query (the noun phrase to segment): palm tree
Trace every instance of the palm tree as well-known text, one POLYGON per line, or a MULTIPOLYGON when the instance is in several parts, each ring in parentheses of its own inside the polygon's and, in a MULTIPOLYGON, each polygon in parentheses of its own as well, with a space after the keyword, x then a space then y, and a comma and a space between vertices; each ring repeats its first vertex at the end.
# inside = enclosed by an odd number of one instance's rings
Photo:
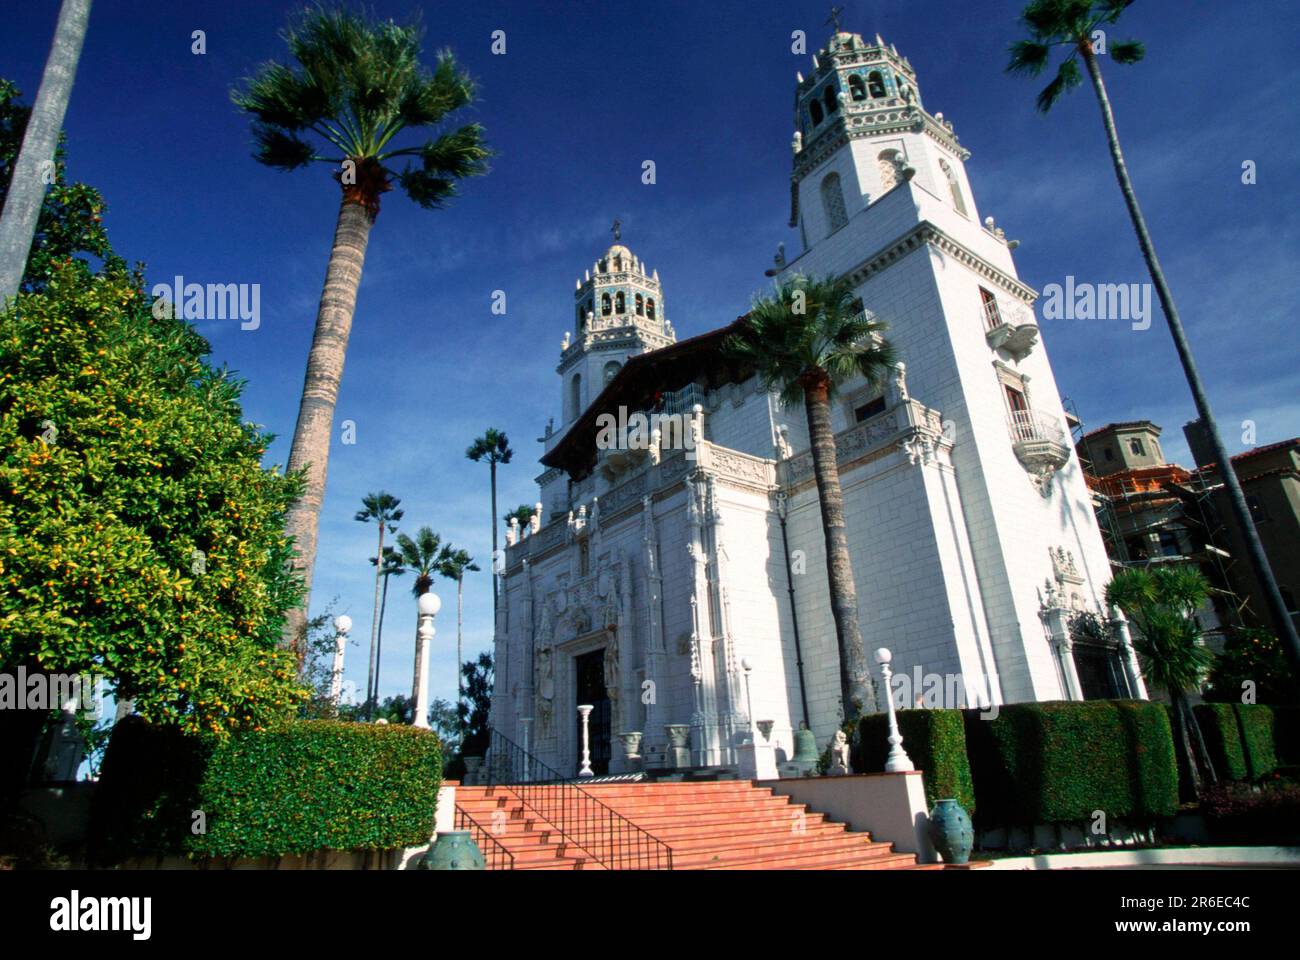
POLYGON ((63 0, 51 49, 47 59, 38 93, 25 129, 22 144, 15 162, 6 198, 0 213, 0 308, 19 291, 43 202, 47 180, 41 169, 53 163, 88 24, 91 0, 63 0))
MULTIPOLYGON (((422 526, 413 538, 401 533, 397 539, 398 551, 405 567, 416 574, 411 593, 418 598, 431 590, 435 574, 441 573, 441 537, 427 526, 422 526)), ((424 642, 417 629, 413 675, 412 702, 417 701, 419 692, 417 688, 424 650, 424 642)))
POLYGON ((1202 642, 1195 614, 1209 596, 1209 585, 1198 569, 1184 565, 1168 565, 1148 568, 1130 568, 1118 572, 1106 588, 1107 601, 1121 609, 1135 627, 1134 648, 1142 659, 1144 672, 1150 681, 1167 692, 1173 707, 1178 741, 1183 751, 1196 793, 1201 794, 1202 780, 1197 761, 1198 752, 1211 783, 1218 781, 1199 725, 1185 694, 1199 689, 1213 660, 1213 654, 1202 642), (1196 740, 1197 752, 1192 749, 1192 737, 1196 740))
POLYGON ((511 521, 517 519, 521 529, 529 525, 534 514, 534 506, 527 504, 521 504, 513 510, 504 515, 504 519, 507 529, 509 529, 511 521))
POLYGON ((458 705, 462 698, 461 678, 459 669, 462 653, 463 585, 463 577, 466 572, 476 572, 480 570, 466 550, 453 547, 449 544, 443 546, 439 556, 438 566, 440 575, 455 581, 457 586, 457 651, 456 656, 458 683, 458 705))
MULTIPOLYGON (((365 523, 376 522, 378 527, 378 544, 377 557, 385 557, 384 538, 385 532, 397 533, 396 523, 402 519, 403 512, 399 507, 401 500, 384 491, 367 494, 363 499, 363 509, 355 513, 354 520, 365 523)), ((371 691, 377 689, 377 662, 381 596, 380 589, 383 572, 382 565, 371 558, 376 568, 374 594, 374 607, 369 658, 368 693, 368 704, 371 691)))
POLYGON ((425 209, 439 208, 455 194, 458 180, 485 173, 488 154, 479 125, 471 123, 399 149, 393 141, 404 130, 421 131, 440 126, 448 116, 472 102, 476 87, 448 50, 440 52, 432 72, 420 63, 421 29, 379 21, 340 9, 308 8, 283 35, 296 67, 270 62, 231 94, 235 105, 252 116, 257 161, 288 172, 317 161, 332 165, 342 196, 312 342, 287 469, 304 473, 304 493, 286 517, 286 530, 296 541, 295 565, 304 583, 303 607, 290 613, 284 633, 286 645, 295 643, 307 610, 317 544, 319 514, 325 487, 334 412, 369 235, 380 206, 380 196, 398 182, 409 198, 425 209), (399 171, 390 164, 404 157, 407 165, 399 171))
MULTIPOLYGON (((1212 446, 1237 527, 1246 543, 1246 552, 1257 582, 1261 585, 1270 616, 1282 641, 1293 670, 1300 676, 1300 640, 1266 556, 1228 452, 1223 443, 1179 315, 1134 190, 1119 140, 1113 112, 1094 47, 1093 34, 1104 26, 1116 23, 1133 0, 1033 0, 1022 10, 1021 21, 1031 36, 1011 44, 1008 73, 1038 76, 1049 65, 1054 47, 1067 51, 1053 79, 1037 96, 1037 109, 1046 114, 1063 94, 1083 83, 1078 60, 1082 60, 1098 100, 1115 173, 1143 255, 1192 394, 1199 419, 1212 446)), ((1109 43, 1109 56, 1118 64, 1135 64, 1145 56, 1144 45, 1136 40, 1109 43)))
POLYGON ((467 458, 475 462, 487 461, 490 468, 492 532, 492 576, 494 623, 498 598, 497 572, 499 567, 498 554, 496 476, 498 464, 507 464, 511 461, 513 454, 506 434, 493 428, 488 428, 482 436, 476 439, 466 452, 467 458))
POLYGON ((857 375, 879 384, 893 363, 893 348, 879 335, 885 326, 862 307, 849 280, 794 275, 776 285, 773 297, 756 299, 740 331, 728 339, 726 351, 737 361, 756 370, 766 390, 780 389, 782 402, 789 406, 804 403, 823 524, 831 605, 839 648, 841 692, 845 719, 855 718, 872 699, 867 679, 867 663, 858 617, 858 605, 847 536, 834 435, 832 430, 830 400, 839 385, 857 375))
MULTIPOLYGON (((377 703, 378 696, 378 678, 380 674, 382 655, 382 632, 386 609, 386 599, 390 576, 402 576, 406 571, 399 556, 391 546, 385 546, 383 552, 383 565, 379 572, 383 578, 383 584, 379 614, 379 626, 375 656, 375 685, 373 693, 367 695, 373 697, 377 703)), ((377 564, 376 558, 371 558, 371 564, 377 564)))

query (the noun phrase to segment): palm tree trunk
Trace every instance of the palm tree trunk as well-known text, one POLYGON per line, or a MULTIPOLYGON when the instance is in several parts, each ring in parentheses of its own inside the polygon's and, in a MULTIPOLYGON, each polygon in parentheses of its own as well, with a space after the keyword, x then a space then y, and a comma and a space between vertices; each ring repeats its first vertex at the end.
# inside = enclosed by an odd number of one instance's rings
POLYGON ((494 631, 496 622, 498 595, 498 587, 497 576, 500 565, 498 561, 498 537, 496 525, 497 504, 496 481, 496 462, 493 458, 490 462, 491 505, 492 517, 492 575, 493 597, 494 631))
POLYGON ((18 294, 38 222, 47 184, 41 168, 53 162, 87 28, 92 0, 63 0, 51 49, 46 62, 41 82, 24 134, 0 218, 0 307, 18 294))
POLYGON ((1200 798, 1203 790, 1202 780, 1196 756, 1192 749, 1186 716, 1182 708, 1183 704, 1183 695, 1181 691, 1169 690, 1173 705, 1178 738, 1183 751, 1195 795, 1200 798))
POLYGON ((1157 257, 1154 246, 1127 170, 1106 88, 1090 41, 1081 40, 1079 46, 1099 102, 1115 171, 1146 263, 1193 397, 1198 416, 1211 443, 1235 521, 1240 531, 1255 580, 1260 585, 1270 617, 1296 674, 1300 676, 1300 640, 1266 556, 1228 452, 1224 446, 1169 287, 1157 257))
POLYGON ((386 596, 389 583, 389 576, 385 574, 379 613, 379 630, 375 648, 375 661, 374 665, 376 678, 374 686, 374 694, 377 699, 378 678, 381 664, 382 648, 382 630, 386 607, 386 596))
POLYGON ((1184 697, 1182 701, 1193 740, 1203 764, 1207 779, 1211 785, 1217 784, 1218 780, 1211 756, 1204 738, 1202 730, 1191 706, 1184 697))
MULTIPOLYGON (((462 655, 462 629, 463 597, 462 593, 463 579, 463 573, 462 577, 457 579, 457 646, 456 667, 458 692, 457 709, 457 718, 460 719, 459 705, 463 698, 463 687, 460 668, 462 655)), ((460 736, 463 742, 464 731, 463 721, 460 725, 460 736)))
POLYGON ((383 554, 384 522, 382 514, 379 519, 378 547, 374 593, 374 607, 372 617, 372 629, 369 656, 369 661, 367 711, 367 720, 370 715, 370 691, 376 688, 377 665, 377 653, 379 622, 381 606, 381 580, 383 576, 383 554))
POLYGON ((865 650, 858 620, 858 607, 849 548, 829 402, 828 384, 822 379, 805 386, 805 405, 824 533, 831 604, 839 649, 841 691, 845 719, 855 718, 868 706, 874 706, 867 683, 865 650))
POLYGON ((301 606, 288 614, 281 646, 297 650, 300 663, 303 655, 302 642, 307 616, 317 544, 319 515, 324 494, 334 412, 373 217, 359 197, 346 194, 341 203, 305 377, 288 465, 289 472, 304 470, 304 492, 287 514, 285 532, 293 538, 297 552, 293 567, 302 578, 304 591, 301 606))

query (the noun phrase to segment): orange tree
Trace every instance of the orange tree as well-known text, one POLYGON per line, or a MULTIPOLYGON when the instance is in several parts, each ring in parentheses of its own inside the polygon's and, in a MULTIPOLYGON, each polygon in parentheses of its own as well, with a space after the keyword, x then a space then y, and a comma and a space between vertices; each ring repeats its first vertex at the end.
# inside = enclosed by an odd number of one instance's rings
MULTIPOLYGON (((0 669, 98 674, 145 719, 198 732, 263 727, 294 712, 304 699, 292 655, 277 648, 286 613, 300 599, 301 585, 289 570, 290 546, 283 532, 285 513, 299 492, 301 482, 260 465, 270 437, 244 422, 239 401, 243 383, 207 363, 208 343, 181 320, 155 317, 141 278, 104 246, 100 273, 70 254, 85 249, 71 240, 56 258, 38 234, 22 295, 0 317, 0 669)), ((50 207, 52 238, 82 238, 97 223, 102 201, 92 190, 70 206, 50 207)))

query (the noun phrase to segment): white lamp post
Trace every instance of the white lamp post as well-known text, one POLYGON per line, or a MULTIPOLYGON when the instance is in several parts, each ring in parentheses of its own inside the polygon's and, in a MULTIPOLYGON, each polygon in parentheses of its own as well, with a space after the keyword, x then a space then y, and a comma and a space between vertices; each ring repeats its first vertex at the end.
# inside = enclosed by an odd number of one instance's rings
POLYGON ((434 619, 441 606, 440 598, 432 592, 427 592, 418 598, 418 623, 416 649, 414 689, 412 698, 414 705, 414 715, 412 724, 417 727, 430 728, 428 690, 430 655, 433 637, 435 636, 434 619))
POLYGON ((882 647, 875 651, 875 659, 881 666, 887 710, 890 749, 885 764, 885 772, 909 772, 914 770, 914 766, 902 746, 902 738, 898 728, 891 686, 891 666, 892 654, 888 649, 882 647))
POLYGON ((349 616, 344 614, 335 618, 334 623, 336 634, 336 647, 333 660, 331 682, 331 698, 337 711, 340 704, 343 674, 345 649, 353 622, 349 616))
POLYGON ((589 740, 589 717, 594 705, 580 705, 576 707, 581 719, 582 727, 582 753, 581 766, 578 774, 579 778, 590 778, 594 776, 590 763, 589 740))

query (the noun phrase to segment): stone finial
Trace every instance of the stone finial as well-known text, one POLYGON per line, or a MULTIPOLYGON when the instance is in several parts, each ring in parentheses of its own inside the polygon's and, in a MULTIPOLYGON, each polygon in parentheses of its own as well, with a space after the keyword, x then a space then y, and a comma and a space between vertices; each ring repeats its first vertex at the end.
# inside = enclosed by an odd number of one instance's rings
POLYGON ((519 522, 517 517, 511 517, 508 526, 506 533, 506 540, 507 546, 512 546, 519 542, 520 536, 519 522))
POLYGON ((562 352, 567 350, 571 344, 571 332, 566 330, 561 346, 562 352))
POLYGON ((539 502, 535 504, 533 514, 529 522, 530 529, 532 533, 539 533, 542 523, 543 504, 539 502))

